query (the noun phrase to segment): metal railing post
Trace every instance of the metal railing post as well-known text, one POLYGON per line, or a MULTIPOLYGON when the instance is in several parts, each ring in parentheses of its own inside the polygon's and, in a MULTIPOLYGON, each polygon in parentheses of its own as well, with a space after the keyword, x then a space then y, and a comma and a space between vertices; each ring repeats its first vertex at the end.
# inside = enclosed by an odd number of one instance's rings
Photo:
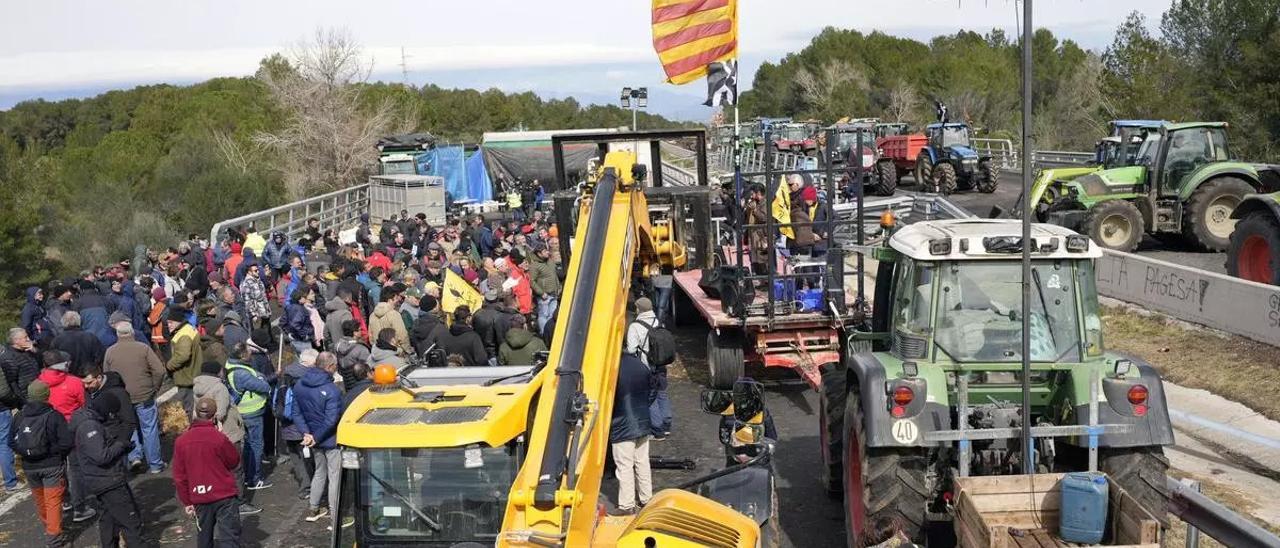
MULTIPOLYGON (((1186 542, 1185 544, 1186 548, 1199 548, 1200 532, 1194 525, 1187 523, 1185 537, 1186 542)), ((1180 480, 1182 483, 1192 490, 1198 493, 1201 491, 1200 482, 1189 478, 1180 480)))

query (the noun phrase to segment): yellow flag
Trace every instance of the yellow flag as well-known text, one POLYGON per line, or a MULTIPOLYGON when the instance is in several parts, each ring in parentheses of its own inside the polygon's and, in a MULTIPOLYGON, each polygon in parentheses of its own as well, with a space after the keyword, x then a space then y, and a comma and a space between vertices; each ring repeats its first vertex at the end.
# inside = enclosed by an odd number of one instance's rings
POLYGON ((444 283, 441 289, 441 310, 447 314, 451 314, 459 305, 465 305, 473 312, 479 310, 483 304, 483 296, 463 278, 450 269, 445 269, 444 283))
MULTIPOLYGON (((790 211, 791 207, 790 200, 789 188, 786 183, 785 177, 782 177, 778 185, 776 195, 772 205, 772 217, 779 223, 785 224, 791 222, 790 215, 790 211)), ((783 226, 778 228, 780 233, 790 239, 795 240, 794 230, 789 226, 783 226)))

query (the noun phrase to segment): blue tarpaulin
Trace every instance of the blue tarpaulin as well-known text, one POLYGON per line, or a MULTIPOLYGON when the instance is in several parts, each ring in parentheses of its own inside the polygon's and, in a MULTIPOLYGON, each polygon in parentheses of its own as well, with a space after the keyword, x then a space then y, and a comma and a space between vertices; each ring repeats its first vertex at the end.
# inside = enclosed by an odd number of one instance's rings
POLYGON ((478 202, 484 202, 492 199, 492 185, 484 161, 484 153, 478 149, 465 163, 467 193, 467 197, 478 202))
POLYGON ((446 192, 450 195, 452 201, 458 201, 468 198, 466 175, 462 146, 446 146, 432 149, 427 154, 432 157, 429 161, 429 170, 427 175, 439 176, 444 179, 446 192))

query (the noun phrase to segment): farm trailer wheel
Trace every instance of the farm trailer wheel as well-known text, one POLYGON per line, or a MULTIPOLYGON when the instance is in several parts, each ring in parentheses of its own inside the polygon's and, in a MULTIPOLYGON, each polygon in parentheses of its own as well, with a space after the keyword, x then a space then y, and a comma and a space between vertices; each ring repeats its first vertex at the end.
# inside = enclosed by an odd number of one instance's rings
POLYGON ((742 377, 744 369, 744 338, 740 332, 725 329, 719 333, 715 330, 709 331, 707 341, 707 357, 709 372, 709 387, 718 390, 727 390, 732 389, 735 381, 742 377))
POLYGON ((894 194, 898 183, 897 169, 891 161, 881 161, 876 163, 872 177, 872 183, 870 186, 872 193, 882 196, 890 196, 894 194))

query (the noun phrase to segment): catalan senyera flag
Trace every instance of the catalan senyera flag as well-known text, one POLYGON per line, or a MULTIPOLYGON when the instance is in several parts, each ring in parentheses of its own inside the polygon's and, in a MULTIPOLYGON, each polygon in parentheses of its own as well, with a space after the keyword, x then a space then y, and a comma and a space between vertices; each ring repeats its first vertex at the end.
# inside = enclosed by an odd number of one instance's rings
POLYGON ((668 82, 674 84, 685 84, 703 77, 707 74, 709 64, 737 57, 737 0, 652 0, 652 26, 654 46, 666 73, 668 82))

